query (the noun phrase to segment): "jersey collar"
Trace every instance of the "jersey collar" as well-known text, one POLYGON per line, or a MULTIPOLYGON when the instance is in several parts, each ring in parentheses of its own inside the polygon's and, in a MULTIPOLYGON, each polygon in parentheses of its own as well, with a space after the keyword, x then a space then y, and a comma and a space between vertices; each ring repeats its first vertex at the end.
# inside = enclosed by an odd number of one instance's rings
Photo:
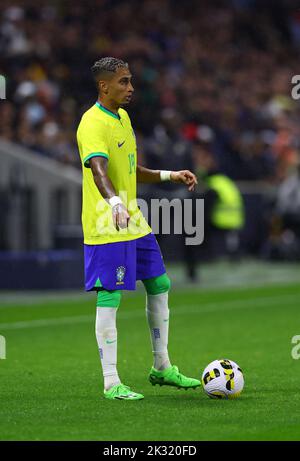
POLYGON ((106 108, 97 101, 95 105, 101 110, 107 114, 108 115, 118 120, 120 120, 120 116, 114 113, 106 108))

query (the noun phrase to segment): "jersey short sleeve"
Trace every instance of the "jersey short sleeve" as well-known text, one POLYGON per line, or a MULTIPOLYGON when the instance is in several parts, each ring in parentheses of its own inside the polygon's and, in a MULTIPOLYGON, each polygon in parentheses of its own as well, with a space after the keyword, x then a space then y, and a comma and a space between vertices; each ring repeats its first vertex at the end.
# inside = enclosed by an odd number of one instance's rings
POLYGON ((86 117, 81 120, 77 133, 77 138, 82 161, 85 167, 90 168, 89 160, 93 157, 103 157, 109 160, 109 156, 108 137, 107 128, 104 123, 98 120, 91 117, 86 117))

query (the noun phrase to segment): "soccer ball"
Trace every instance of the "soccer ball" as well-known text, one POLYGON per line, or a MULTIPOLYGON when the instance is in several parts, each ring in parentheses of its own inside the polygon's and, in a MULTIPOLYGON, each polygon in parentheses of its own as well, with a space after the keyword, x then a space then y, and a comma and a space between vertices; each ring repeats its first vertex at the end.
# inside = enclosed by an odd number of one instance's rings
POLYGON ((244 387, 244 379, 242 371, 238 365, 234 361, 226 359, 221 359, 219 360, 215 360, 208 365, 203 372, 202 377, 202 383, 204 391, 210 398, 221 399, 233 399, 239 397, 244 387))

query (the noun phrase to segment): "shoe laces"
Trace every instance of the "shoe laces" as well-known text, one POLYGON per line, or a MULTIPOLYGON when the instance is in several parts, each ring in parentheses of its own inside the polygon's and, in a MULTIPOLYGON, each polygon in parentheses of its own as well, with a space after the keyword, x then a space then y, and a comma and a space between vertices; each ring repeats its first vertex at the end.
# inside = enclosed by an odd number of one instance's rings
POLYGON ((125 385, 121 383, 119 385, 118 383, 117 389, 121 389, 119 388, 130 390, 130 387, 125 385))
POLYGON ((180 375, 180 373, 178 367, 175 365, 172 366, 173 371, 177 374, 175 375, 180 375))
POLYGON ((175 365, 172 367, 175 372, 177 377, 178 377, 178 378, 181 383, 184 377, 180 372, 177 366, 175 365))

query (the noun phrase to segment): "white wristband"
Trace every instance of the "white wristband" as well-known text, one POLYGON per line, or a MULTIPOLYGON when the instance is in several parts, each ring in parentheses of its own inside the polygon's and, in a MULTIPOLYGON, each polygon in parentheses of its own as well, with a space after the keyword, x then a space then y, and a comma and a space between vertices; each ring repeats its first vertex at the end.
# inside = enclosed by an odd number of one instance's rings
POLYGON ((160 177, 161 181, 169 181, 171 178, 171 171, 164 170, 160 170, 160 177))
POLYGON ((111 206, 112 207, 113 207, 118 204, 123 204, 123 203, 119 196, 115 196, 111 197, 108 201, 108 202, 111 206))

